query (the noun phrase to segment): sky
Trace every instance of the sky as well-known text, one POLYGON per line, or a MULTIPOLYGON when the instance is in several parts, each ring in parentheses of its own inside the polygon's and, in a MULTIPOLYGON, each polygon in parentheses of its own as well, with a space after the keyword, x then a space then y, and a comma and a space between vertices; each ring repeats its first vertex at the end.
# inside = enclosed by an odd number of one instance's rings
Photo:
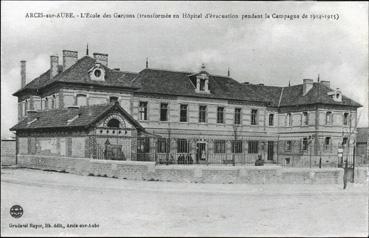
POLYGON ((91 52, 109 53, 109 66, 126 71, 140 72, 145 66, 145 60, 148 56, 150 68, 198 72, 203 62, 210 74, 226 75, 229 66, 231 77, 241 82, 260 83, 267 85, 283 86, 301 84, 304 78, 330 80, 332 88, 340 88, 344 94, 363 105, 359 112, 359 126, 364 127, 368 126, 368 2, 362 2, 201 2, 77 2, 25 1, 19 2, 1 1, 1 137, 6 138, 13 134, 8 129, 17 122, 17 98, 11 95, 20 88, 20 60, 27 60, 27 83, 47 70, 50 65, 50 55, 59 55, 61 64, 62 49, 77 50, 80 57, 84 56, 87 43, 91 52), (82 13, 115 14, 177 14, 181 17, 177 19, 165 19, 79 18, 25 18, 26 14, 35 12, 50 13, 71 12, 76 16, 82 13), (238 19, 223 19, 205 18, 206 13, 240 15, 238 19), (246 14, 263 14, 263 19, 239 19, 246 14), (183 18, 182 13, 201 14, 203 18, 195 19, 183 18), (272 17, 280 15, 299 15, 299 19, 286 19, 272 17), (338 16, 338 20, 322 18, 313 20, 310 16, 338 16), (264 18, 267 13, 271 18, 264 18), (309 17, 302 19, 303 14, 309 17))

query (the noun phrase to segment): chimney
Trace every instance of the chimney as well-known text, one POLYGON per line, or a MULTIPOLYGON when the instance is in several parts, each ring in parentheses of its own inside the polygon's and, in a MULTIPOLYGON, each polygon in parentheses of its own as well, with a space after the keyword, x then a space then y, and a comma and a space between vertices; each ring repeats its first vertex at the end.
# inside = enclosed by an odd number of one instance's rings
POLYGON ((26 62, 27 61, 23 60, 19 62, 21 62, 21 88, 24 88, 26 84, 26 62))
POLYGON ((312 89, 313 85, 313 80, 311 79, 303 79, 303 96, 304 96, 312 89))
POLYGON ((76 51, 67 50, 63 50, 63 71, 64 71, 70 67, 77 62, 78 58, 78 52, 76 51))
POLYGON ((58 73, 59 57, 54 55, 50 56, 50 78, 51 78, 55 77, 58 73))
POLYGON ((322 85, 326 86, 326 87, 330 88, 330 81, 328 81, 324 80, 325 81, 321 80, 323 81, 320 81, 322 85))
POLYGON ((107 67, 108 65, 108 54, 98 53, 93 53, 93 56, 97 63, 99 63, 107 67))

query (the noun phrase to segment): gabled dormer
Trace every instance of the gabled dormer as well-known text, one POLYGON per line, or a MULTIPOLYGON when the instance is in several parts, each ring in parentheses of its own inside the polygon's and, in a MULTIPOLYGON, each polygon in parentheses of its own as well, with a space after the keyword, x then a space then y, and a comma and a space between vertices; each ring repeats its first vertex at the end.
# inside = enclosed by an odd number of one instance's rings
POLYGON ((191 81, 195 87, 195 92, 198 93, 210 93, 209 86, 209 72, 208 74, 205 70, 205 65, 203 64, 202 63, 201 70, 198 74, 191 75, 190 77, 191 81))

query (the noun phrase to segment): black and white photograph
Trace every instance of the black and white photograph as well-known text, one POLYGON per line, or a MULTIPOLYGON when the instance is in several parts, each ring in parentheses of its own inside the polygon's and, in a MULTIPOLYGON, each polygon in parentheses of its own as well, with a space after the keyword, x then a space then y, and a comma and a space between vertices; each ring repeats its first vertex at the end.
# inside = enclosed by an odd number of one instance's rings
POLYGON ((181 237, 368 237, 369 128, 368 119, 368 2, 180 1, 1 1, 1 236, 14 237, 70 236, 181 237))

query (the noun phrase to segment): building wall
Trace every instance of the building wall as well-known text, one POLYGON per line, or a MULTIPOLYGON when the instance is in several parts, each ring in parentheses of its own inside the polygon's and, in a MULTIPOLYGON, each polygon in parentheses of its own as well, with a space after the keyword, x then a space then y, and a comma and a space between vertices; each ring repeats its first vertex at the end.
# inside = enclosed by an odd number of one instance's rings
MULTIPOLYGON (((79 95, 85 95, 86 105, 103 104, 108 103, 111 96, 117 97, 121 106, 137 120, 149 132, 174 139, 171 143, 171 152, 175 153, 177 149, 176 139, 185 138, 189 140, 191 154, 196 154, 196 143, 202 140, 206 142, 208 154, 214 152, 214 139, 227 140, 226 153, 231 153, 231 140, 242 140, 242 152, 248 151, 248 140, 260 140, 259 146, 270 141, 275 141, 274 157, 281 156, 302 156, 310 153, 329 156, 337 154, 337 150, 344 136, 355 133, 354 129, 356 122, 356 111, 333 108, 321 108, 314 110, 308 107, 291 110, 286 109, 280 110, 254 104, 236 104, 227 100, 198 98, 170 96, 136 95, 126 92, 114 92, 78 89, 61 89, 57 91, 53 91, 40 97, 29 97, 19 102, 20 113, 19 118, 25 118, 24 109, 45 110, 56 108, 64 108, 77 104, 79 95), (317 136, 319 140, 311 142, 313 149, 301 151, 302 138, 317 136), (147 120, 139 120, 139 101, 148 102, 147 115, 147 120), (168 103, 168 121, 160 121, 160 103, 168 103), (206 123, 199 123, 199 105, 207 105, 206 123), (188 105, 187 122, 180 122, 180 104, 188 105), (241 125, 234 126, 234 116, 235 108, 241 108, 241 125), (224 107, 224 123, 217 123, 217 107, 224 107), (352 113, 351 122, 343 126, 343 116, 346 111, 352 113), (255 108, 258 112, 256 125, 251 125, 251 112, 255 108), (285 151, 283 144, 289 140, 293 141, 291 151, 285 151), (329 110, 332 114, 332 123, 326 124, 326 114, 329 110), (308 112, 308 126, 303 123, 303 111, 308 112), (274 122, 272 126, 269 125, 269 116, 272 112, 274 116, 274 122), (331 137, 330 146, 324 146, 325 137, 331 137), (291 113, 291 126, 288 120, 288 113, 291 113), (278 140, 282 142, 277 145, 278 140), (317 120, 319 124, 315 125, 317 120)), ((49 153, 72 155, 77 157, 83 155, 82 150, 78 149, 83 147, 86 139, 81 139, 73 141, 65 139, 53 143, 50 137, 49 142, 60 146, 53 149, 49 148, 49 153), (69 142, 74 148, 68 146, 69 142)), ((267 156, 267 148, 260 148, 259 152, 265 159, 267 156)), ((256 155, 250 155, 256 159, 256 155)), ((91 153, 83 152, 89 155, 91 153)))

